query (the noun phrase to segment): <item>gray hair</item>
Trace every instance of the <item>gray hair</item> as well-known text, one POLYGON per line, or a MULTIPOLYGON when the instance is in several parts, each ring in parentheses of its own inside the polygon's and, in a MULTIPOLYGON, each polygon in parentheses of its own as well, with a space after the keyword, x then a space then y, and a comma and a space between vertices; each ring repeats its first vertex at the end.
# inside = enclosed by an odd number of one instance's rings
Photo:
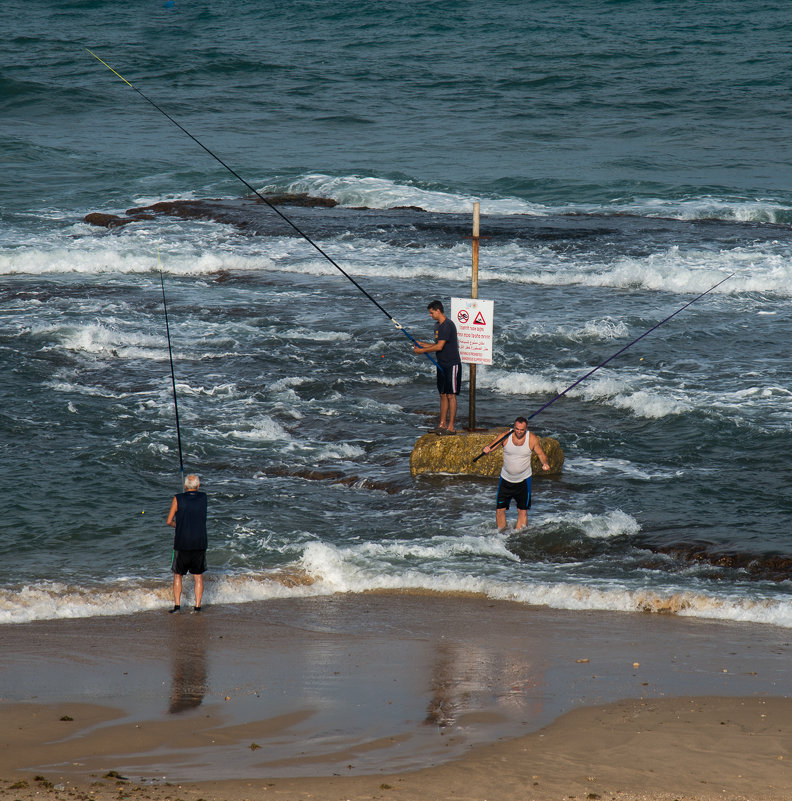
POLYGON ((191 474, 185 477, 184 486, 185 490, 194 490, 200 487, 200 479, 198 475, 194 474, 191 474))

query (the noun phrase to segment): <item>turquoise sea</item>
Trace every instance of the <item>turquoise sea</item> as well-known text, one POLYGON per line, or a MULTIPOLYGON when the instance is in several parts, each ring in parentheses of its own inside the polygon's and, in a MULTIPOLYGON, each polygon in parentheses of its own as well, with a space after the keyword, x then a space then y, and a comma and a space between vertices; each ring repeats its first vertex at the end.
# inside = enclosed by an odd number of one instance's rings
POLYGON ((129 613, 168 605, 171 532, 163 523, 180 475, 160 276, 167 294, 185 468, 201 474, 211 508, 207 606, 270 598, 385 589, 473 593, 560 608, 669 613, 792 627, 790 512, 792 276, 792 155, 788 74, 792 22, 786 2, 586 0, 568 3, 362 2, 149 1, 117 5, 91 0, 5 2, 0 65, 0 476, 0 622, 129 613), (528 530, 500 535, 494 524, 495 481, 454 476, 410 477, 409 456, 415 439, 434 425, 434 370, 367 298, 264 205, 221 216, 216 210, 250 193, 240 182, 134 90, 144 93, 261 193, 302 193, 335 201, 335 207, 280 207, 386 309, 420 339, 431 336, 427 301, 469 295, 471 206, 481 203, 480 296, 495 302, 495 359, 478 373, 478 424, 497 426, 534 411, 599 363, 717 282, 732 277, 531 420, 533 431, 559 439, 567 458, 561 478, 536 480, 528 530), (196 200, 197 216, 158 215, 113 229, 89 225, 83 218, 174 200, 196 200))

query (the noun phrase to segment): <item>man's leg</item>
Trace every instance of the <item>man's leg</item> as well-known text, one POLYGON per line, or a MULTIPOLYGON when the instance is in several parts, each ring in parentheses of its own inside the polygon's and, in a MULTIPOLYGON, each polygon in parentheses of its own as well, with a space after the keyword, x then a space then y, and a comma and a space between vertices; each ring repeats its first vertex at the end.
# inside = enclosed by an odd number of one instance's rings
POLYGON ((457 409, 457 398, 455 394, 450 394, 446 396, 447 400, 448 416, 448 431, 455 431, 455 420, 457 409))
POLYGON ((498 508, 496 511, 496 524, 499 530, 503 531, 506 527, 506 510, 502 508, 498 508))
POLYGON ((515 530, 518 531, 524 528, 527 524, 527 511, 531 504, 531 478, 527 477, 520 485, 520 491, 516 498, 518 509, 517 521, 515 530))
POLYGON ((440 417, 438 427, 441 428, 446 428, 446 418, 448 414, 449 405, 448 398, 449 396, 445 394, 440 394, 440 417))
POLYGON ((180 598, 182 591, 182 577, 179 573, 174 573, 173 580, 173 590, 174 606, 180 606, 180 598))
POLYGON ((194 575, 195 589, 195 607, 201 607, 201 603, 203 591, 203 575, 201 574, 194 575))

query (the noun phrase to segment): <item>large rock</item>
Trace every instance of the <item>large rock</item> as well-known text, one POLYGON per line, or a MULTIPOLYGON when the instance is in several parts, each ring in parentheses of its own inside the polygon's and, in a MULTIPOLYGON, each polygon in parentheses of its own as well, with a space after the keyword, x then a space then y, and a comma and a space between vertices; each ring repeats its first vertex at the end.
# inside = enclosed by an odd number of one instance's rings
MULTIPOLYGON (((428 433, 420 437, 414 445, 410 460, 410 468, 413 476, 426 473, 466 474, 487 477, 499 475, 502 467, 502 447, 483 456, 474 463, 473 459, 481 453, 484 447, 509 429, 501 429, 480 433, 459 432, 455 435, 440 435, 433 433, 428 433)), ((545 436, 539 440, 551 467, 550 471, 543 471, 536 453, 532 455, 533 475, 560 474, 564 461, 564 454, 557 440, 545 436)))

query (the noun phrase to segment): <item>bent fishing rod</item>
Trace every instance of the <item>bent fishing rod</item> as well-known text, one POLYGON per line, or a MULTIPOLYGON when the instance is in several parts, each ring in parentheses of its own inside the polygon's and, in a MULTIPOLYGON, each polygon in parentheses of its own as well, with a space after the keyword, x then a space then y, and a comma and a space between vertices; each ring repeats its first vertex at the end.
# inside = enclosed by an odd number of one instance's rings
POLYGON ((175 414, 177 439, 179 455, 179 459, 181 479, 181 486, 184 487, 184 466, 183 462, 178 409, 174 366, 169 326, 163 274, 159 250, 158 246, 157 251, 158 262, 161 282, 163 306, 165 319, 172 384, 173 398, 175 414))
MULTIPOLYGON (((224 161, 157 104, 88 48, 87 52, 119 78, 198 145, 221 165, 262 201, 297 233, 300 237, 304 239, 345 277, 395 325, 415 346, 420 347, 419 342, 373 297, 327 253, 290 219, 224 161)), ((442 372, 441 366, 430 354, 423 354, 442 372)))
MULTIPOLYGON (((688 307, 715 289, 734 275, 733 272, 678 309, 615 353, 592 369, 530 415, 525 419, 530 420, 555 402, 579 384, 631 347, 688 307)), ((511 429, 489 447, 494 448, 506 439, 514 431, 511 429)), ((486 455, 483 451, 472 460, 474 462, 486 455)))

